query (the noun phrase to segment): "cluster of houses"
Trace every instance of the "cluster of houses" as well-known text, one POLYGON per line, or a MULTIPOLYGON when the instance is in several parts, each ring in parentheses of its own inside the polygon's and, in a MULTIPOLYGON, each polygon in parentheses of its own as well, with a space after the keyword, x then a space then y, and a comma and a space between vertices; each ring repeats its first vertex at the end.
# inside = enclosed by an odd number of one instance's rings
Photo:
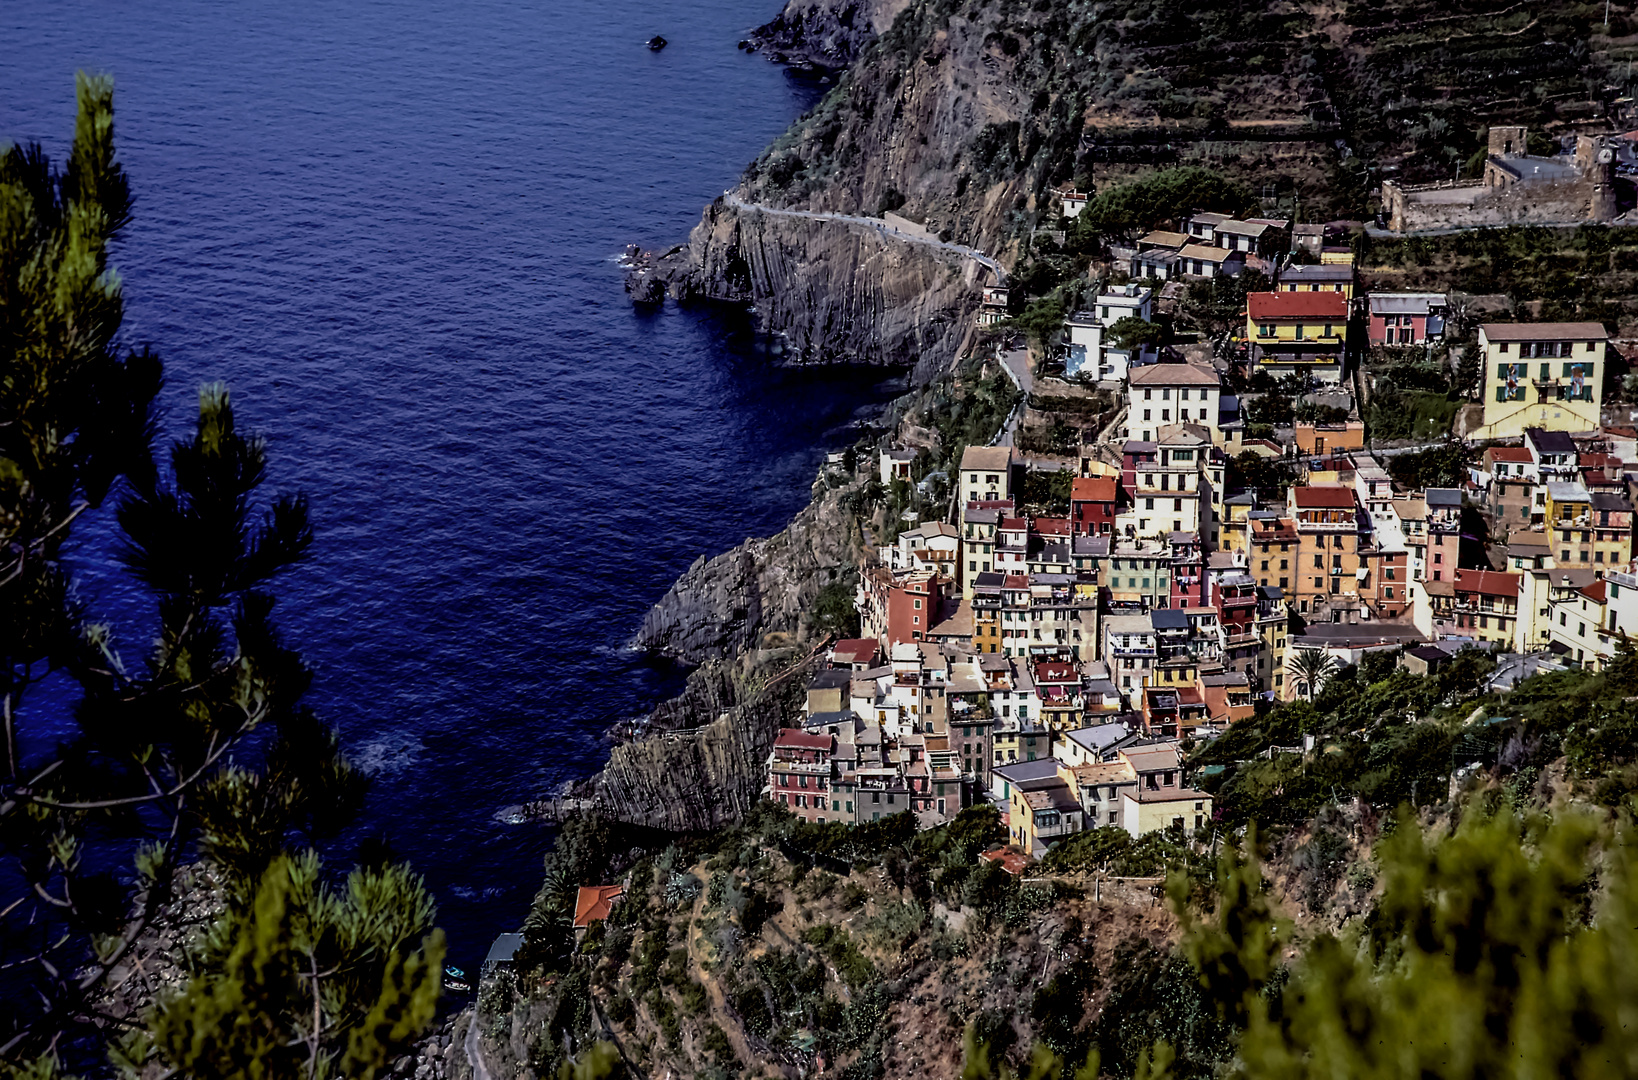
MULTIPOLYGON (((1152 232, 1112 257, 1129 280, 1065 320, 1066 371, 1090 375, 1124 395, 1125 425, 1113 442, 1083 446, 1077 458, 1032 460, 1007 445, 965 448, 948 517, 899 530, 862 568, 855 602, 863 637, 838 643, 812 685, 802 725, 781 731, 770 758, 767 794, 806 820, 859 822, 906 810, 930 827, 980 799, 996 804, 1021 855, 1038 856, 1059 837, 1092 827, 1195 830, 1211 821, 1212 798, 1189 785, 1179 742, 1212 738, 1269 704, 1317 692, 1297 654, 1316 649, 1346 665, 1375 650, 1392 650, 1411 671, 1432 672, 1469 647, 1499 653, 1498 686, 1546 669, 1608 664, 1625 634, 1638 631, 1638 581, 1632 553, 1638 431, 1601 424, 1607 333, 1596 323, 1485 323, 1477 333, 1483 368, 1482 407, 1468 428, 1485 447, 1461 487, 1407 490, 1397 486, 1359 420, 1296 424, 1278 440, 1249 438, 1227 376, 1232 363, 1279 376, 1303 371, 1312 387, 1343 382, 1351 346, 1424 347, 1444 335, 1449 303, 1438 293, 1359 294, 1349 251, 1325 247, 1320 228, 1196 213, 1178 233, 1152 232), (1248 295, 1242 348, 1158 352, 1115 330, 1124 318, 1149 321, 1176 279, 1242 271, 1249 266, 1269 275, 1270 290, 1248 295), (1230 487, 1229 458, 1248 453, 1283 460, 1299 479, 1274 491, 1230 487), (1044 515, 1021 498, 1030 469, 1072 470, 1068 506, 1044 515)), ((882 480, 914 480, 915 450, 887 447, 880 454, 882 480)), ((988 289, 982 319, 1005 318, 1005 289, 988 289)))

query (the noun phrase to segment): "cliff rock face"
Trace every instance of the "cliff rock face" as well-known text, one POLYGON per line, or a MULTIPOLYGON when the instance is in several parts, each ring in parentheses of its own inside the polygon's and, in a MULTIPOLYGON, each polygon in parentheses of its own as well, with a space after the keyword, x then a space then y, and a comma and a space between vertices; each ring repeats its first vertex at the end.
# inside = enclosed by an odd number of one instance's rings
POLYGON ((618 819, 675 831, 709 829, 737 821, 754 803, 766 779, 768 754, 780 728, 798 722, 810 673, 804 666, 742 704, 731 704, 733 689, 725 661, 713 661, 693 674, 681 707, 668 710, 676 720, 691 714, 703 727, 667 733, 615 747, 607 765, 595 782, 594 795, 601 812, 618 819))
POLYGON ((803 622, 821 588, 842 576, 858 559, 857 527, 842 502, 851 487, 824 491, 776 537, 750 540, 725 554, 697 560, 649 612, 633 644, 697 665, 680 696, 657 707, 650 717, 648 737, 615 747, 602 773, 579 790, 594 799, 601 813, 621 820, 675 830, 708 829, 737 820, 754 802, 765 780, 767 756, 780 727, 798 723, 812 664, 800 658, 808 652, 803 622), (769 645, 798 658, 784 660, 775 674, 772 663, 755 664, 769 645), (775 675, 767 689, 745 688, 744 680, 775 675))
POLYGON ((691 664, 736 657, 762 646, 765 636, 772 632, 795 636, 801 631, 802 616, 810 610, 819 590, 857 563, 857 529, 841 502, 845 488, 826 492, 801 512, 782 533, 767 539, 750 539, 735 549, 707 560, 701 556, 647 614, 633 644, 691 664))
POLYGON ((672 293, 680 298, 738 301, 754 304, 765 327, 783 332, 802 362, 853 361, 912 367, 916 382, 927 380, 951 362, 978 301, 978 265, 938 249, 889 238, 869 227, 855 222, 783 216, 738 209, 721 199, 709 206, 686 246, 662 259, 656 271, 668 277, 672 293))
POLYGON ((752 40, 767 51, 777 52, 788 60, 836 69, 846 67, 855 61, 864 47, 891 24, 893 20, 908 4, 910 0, 788 0, 779 15, 753 33, 752 40))

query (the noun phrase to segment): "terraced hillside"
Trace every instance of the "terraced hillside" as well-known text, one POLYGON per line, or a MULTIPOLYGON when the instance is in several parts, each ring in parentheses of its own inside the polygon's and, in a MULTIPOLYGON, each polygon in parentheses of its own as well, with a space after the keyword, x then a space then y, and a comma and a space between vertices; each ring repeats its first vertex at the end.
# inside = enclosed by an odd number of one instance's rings
POLYGON ((1203 162, 1247 181, 1268 207, 1312 219, 1364 214, 1381 177, 1442 178, 1473 168, 1487 124, 1522 123, 1550 135, 1621 121, 1638 46, 1638 22, 1614 9, 1606 32, 1602 5, 1412 0, 1359 3, 1232 0, 1207 5, 1160 0, 916 0, 868 47, 830 95, 757 159, 745 177, 749 195, 770 204, 870 211, 897 208, 956 238, 993 247, 1035 218, 1046 188, 1071 179, 1099 184, 1154 164, 1203 162))

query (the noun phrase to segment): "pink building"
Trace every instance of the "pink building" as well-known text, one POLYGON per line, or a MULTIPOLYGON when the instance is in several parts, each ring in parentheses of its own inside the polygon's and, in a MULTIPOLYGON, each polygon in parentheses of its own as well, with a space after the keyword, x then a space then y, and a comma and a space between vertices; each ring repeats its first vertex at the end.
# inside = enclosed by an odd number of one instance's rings
POLYGON ((1443 336, 1448 300, 1443 294, 1419 293, 1374 293, 1369 298, 1368 340, 1372 346, 1424 345, 1443 336))

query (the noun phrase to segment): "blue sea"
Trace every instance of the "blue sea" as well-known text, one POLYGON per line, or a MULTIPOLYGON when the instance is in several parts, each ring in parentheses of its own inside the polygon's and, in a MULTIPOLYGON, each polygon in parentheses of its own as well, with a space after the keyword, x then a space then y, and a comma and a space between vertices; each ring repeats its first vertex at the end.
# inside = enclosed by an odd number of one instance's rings
MULTIPOLYGON (((823 452, 851 441, 850 421, 873 414, 891 392, 880 370, 781 368, 742 310, 707 307, 634 311, 614 260, 624 246, 681 243, 708 201, 821 92, 734 44, 777 11, 777 0, 508 0, 149 4, 16 0, 0 7, 0 141, 38 141, 59 158, 73 130, 75 70, 110 72, 116 80, 116 140, 136 196, 135 221, 113 255, 127 298, 126 343, 155 346, 168 363, 162 412, 169 437, 186 437, 202 381, 227 381, 242 422, 268 437, 272 488, 309 494, 318 529, 314 557, 281 585, 280 624, 317 671, 312 701, 375 780, 360 828, 379 831, 429 879, 458 965, 474 967, 495 934, 517 927, 538 884, 548 831, 498 825, 494 811, 595 771, 608 752, 602 732, 679 689, 679 673, 623 649, 647 609, 695 557, 777 530, 802 506, 823 452), (643 45, 655 33, 671 43, 657 54, 643 45)), ((127 659, 140 658, 152 629, 115 562, 106 512, 83 525, 75 551, 82 595, 118 620, 127 659)), ((37 738, 57 721, 42 698, 30 717, 37 738)))

